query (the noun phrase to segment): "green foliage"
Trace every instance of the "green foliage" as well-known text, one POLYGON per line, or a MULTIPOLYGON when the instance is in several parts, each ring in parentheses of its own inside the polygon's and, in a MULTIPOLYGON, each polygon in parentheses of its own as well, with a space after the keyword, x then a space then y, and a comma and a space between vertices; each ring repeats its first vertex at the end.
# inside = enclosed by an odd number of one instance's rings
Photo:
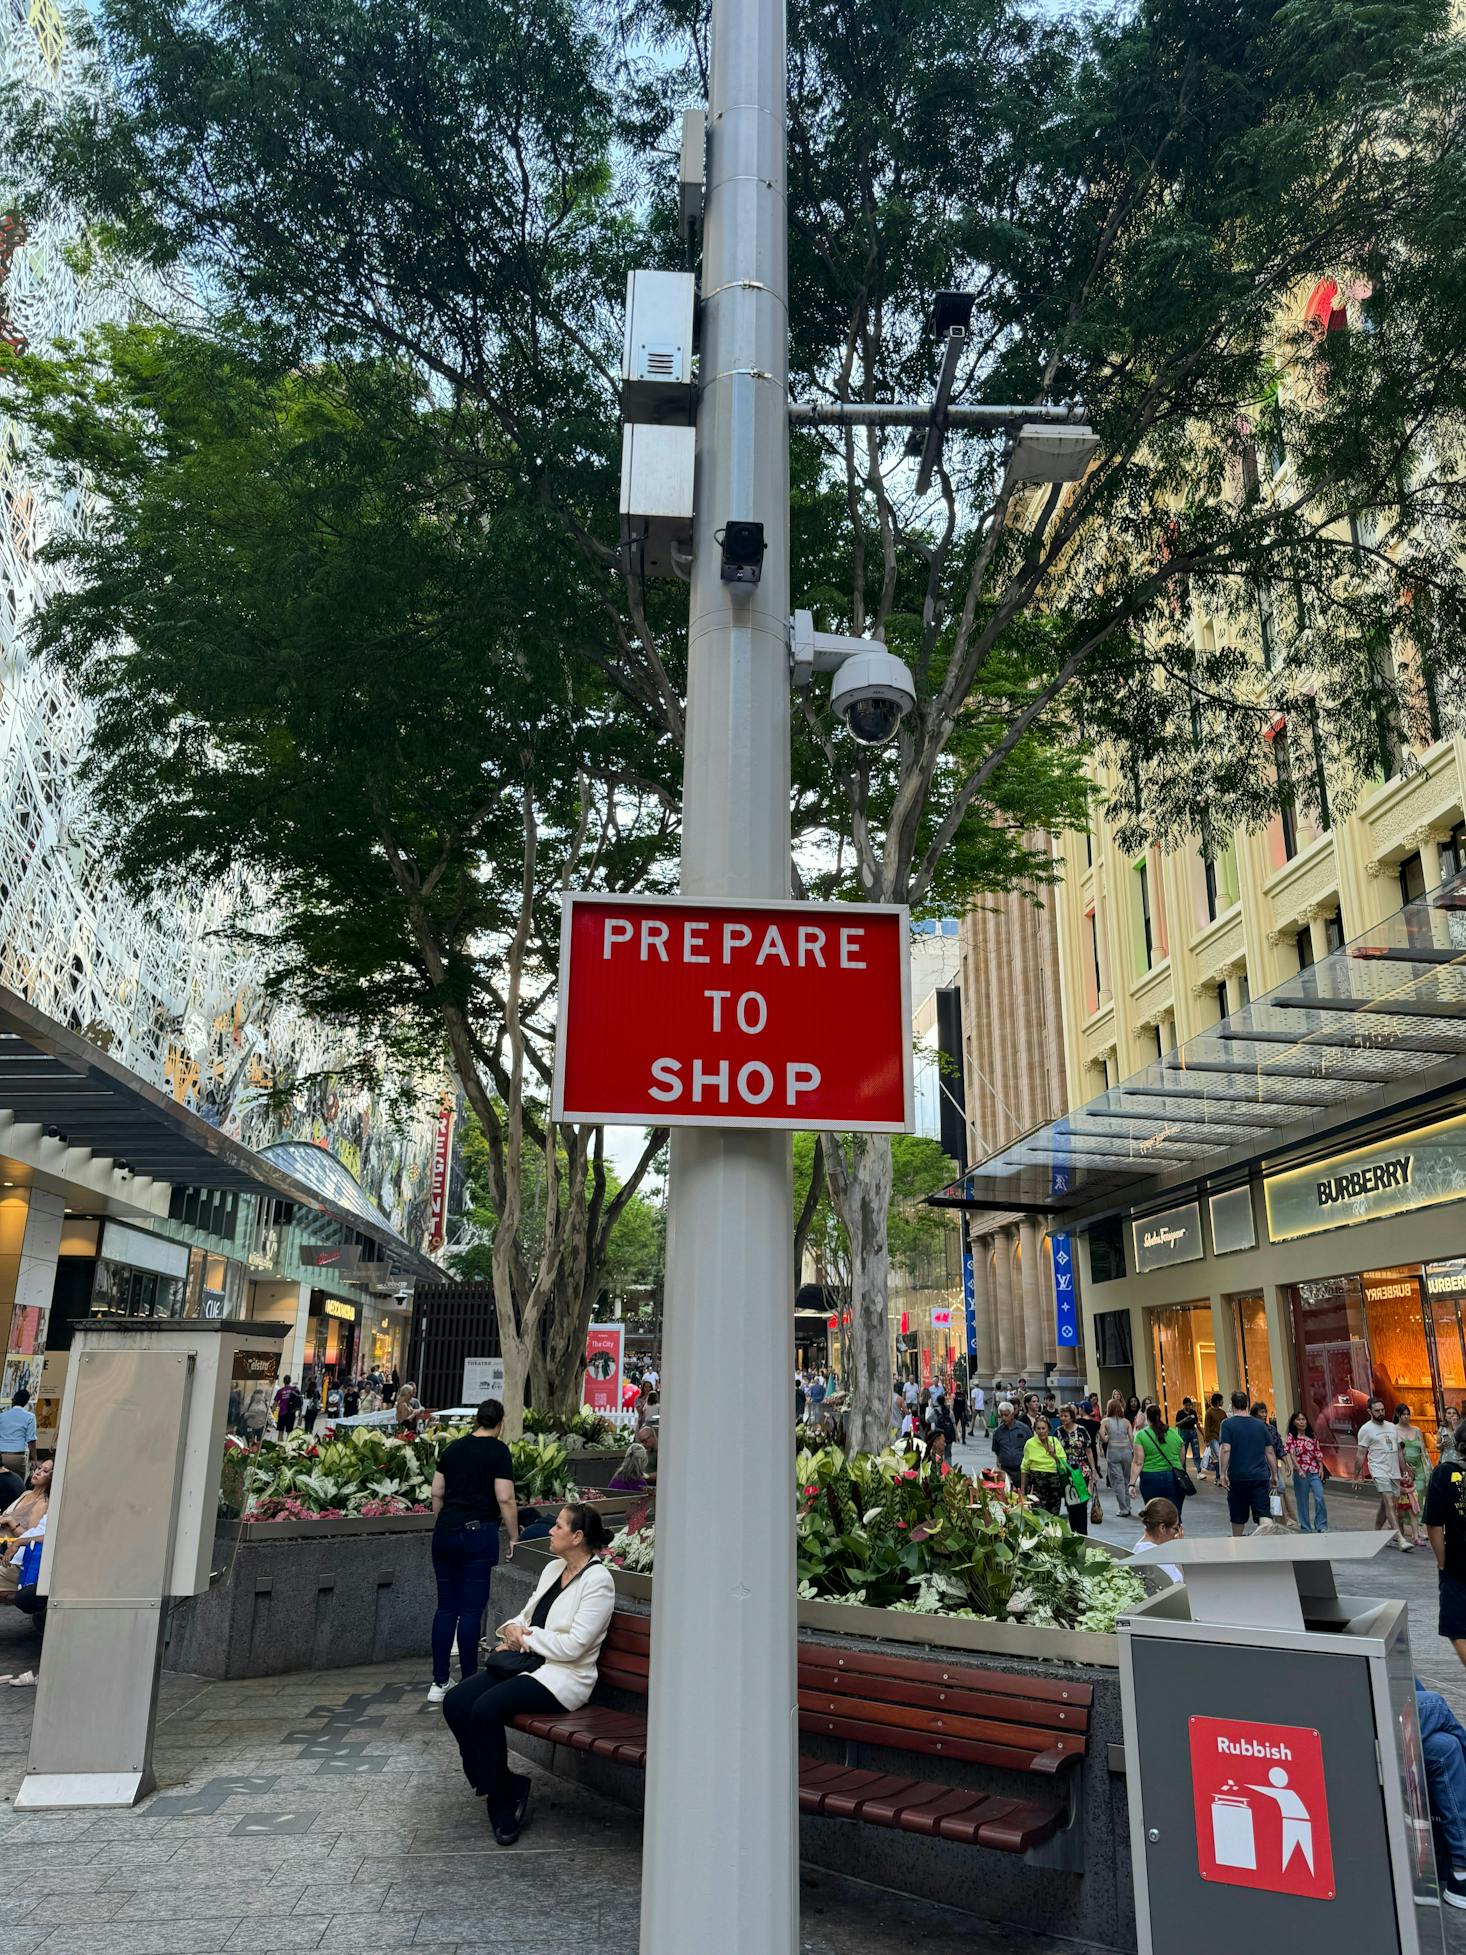
MULTIPOLYGON (((798 1455, 796 1540, 800 1597, 880 1608, 1090 1630, 1112 1630, 1117 1616, 1144 1598, 1139 1578, 1061 1522, 988 1492, 945 1464, 939 1476, 917 1466, 917 1454, 891 1450, 847 1458, 835 1445, 798 1455)), ((645 1525, 621 1531, 610 1545, 612 1563, 637 1572, 652 1571, 655 1530, 645 1525)))
MULTIPOLYGON (((891 1262, 918 1285, 943 1251, 945 1238, 953 1226, 947 1213, 924 1206, 924 1197, 956 1176, 956 1168, 939 1143, 921 1135, 900 1135, 892 1137, 892 1191, 886 1223, 891 1262)), ((849 1237, 839 1208, 826 1185, 817 1201, 808 1237, 808 1248, 824 1280, 848 1292, 850 1281, 849 1237)), ((821 1139, 825 1146, 844 1145, 833 1137, 798 1133, 793 1136, 793 1206, 796 1217, 803 1211, 810 1185, 815 1146, 821 1139)))
MULTIPOLYGON (((468 1431, 465 1427, 435 1427, 411 1440, 365 1426, 340 1432, 325 1427, 319 1437, 299 1431, 280 1441, 266 1441, 252 1458, 248 1469, 249 1519, 306 1519, 319 1516, 426 1512, 438 1459, 445 1446, 468 1431)), ((574 1488, 566 1448, 551 1437, 536 1437, 510 1442, 518 1500, 528 1504, 567 1496, 574 1488)), ((225 1459, 249 1457, 233 1446, 225 1459)))
POLYGON ((586 1408, 566 1419, 530 1408, 526 1411, 523 1424, 526 1436, 552 1436, 568 1450, 606 1449, 615 1448, 621 1438, 621 1430, 613 1421, 586 1408))

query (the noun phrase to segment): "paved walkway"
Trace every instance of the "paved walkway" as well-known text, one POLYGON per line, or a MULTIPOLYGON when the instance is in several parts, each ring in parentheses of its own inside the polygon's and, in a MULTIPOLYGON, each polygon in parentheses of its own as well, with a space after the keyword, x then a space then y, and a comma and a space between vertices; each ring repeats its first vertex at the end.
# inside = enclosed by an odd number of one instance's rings
MULTIPOLYGON (((441 1714, 424 1704, 425 1666, 396 1664, 227 1684, 166 1675, 156 1748, 159 1793, 132 1813, 14 1814, 9 1805, 24 1770, 34 1692, 0 1687, 0 1827, 8 1873, 0 1955, 213 1955, 214 1951, 358 1950, 388 1955, 636 1955, 640 1867, 640 1816, 535 1768, 535 1822, 514 1849, 499 1849, 465 1786, 441 1714)), ((950 1946, 974 1955, 1097 1955, 1077 1944, 995 1927, 967 1915, 823 1874, 805 1873, 801 1955, 905 1955, 908 1949, 950 1946)), ((1417 1668, 1466 1714, 1466 1673, 1434 1635, 1433 1568, 1428 1555, 1387 1552, 1367 1569, 1371 1592, 1408 1598, 1417 1668)), ((39 1647, 26 1619, 0 1610, 0 1673, 29 1668, 39 1647)), ((1187 1505, 1189 1532, 1222 1532, 1226 1510, 1210 1490, 1187 1505)), ((1446 1912, 1447 1949, 1466 1955, 1466 1915, 1446 1912)), ((1121 1545, 1135 1538, 1135 1525, 1111 1518, 1099 1532, 1121 1545)), ((1338 1502, 1335 1525, 1359 1526, 1368 1514, 1338 1502)), ((974 1467, 988 1458, 986 1443, 962 1456, 974 1467)))
MULTIPOLYGON (((8 1806, 24 1770, 33 1692, 0 1688, 0 1829, 7 1874, 0 1955, 213 1955, 214 1951, 362 1950, 367 1955, 637 1955, 641 1816, 535 1768, 534 1822, 513 1849, 499 1849, 467 1788, 440 1713, 424 1704, 425 1667, 398 1664, 233 1683, 165 1676, 156 1758, 160 1792, 133 1812, 16 1815, 8 1806)), ((1097 1955, 1077 1943, 1014 1933, 963 1914, 820 1873, 805 1874, 800 1955, 904 1955, 913 1948, 952 1947, 972 1955, 1097 1955)), ((34 1655, 34 1638, 9 1611, 0 1616, 0 1672, 24 1667, 34 1655)))

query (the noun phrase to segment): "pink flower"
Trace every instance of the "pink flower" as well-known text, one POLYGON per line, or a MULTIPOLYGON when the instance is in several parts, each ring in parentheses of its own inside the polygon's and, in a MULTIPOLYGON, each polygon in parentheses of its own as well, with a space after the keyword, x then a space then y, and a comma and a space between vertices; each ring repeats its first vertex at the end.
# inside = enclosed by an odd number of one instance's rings
POLYGON ((903 1471, 902 1477, 909 1482, 918 1478, 917 1469, 908 1469, 903 1471))
POLYGON ((944 1462, 941 1466, 941 1473, 942 1477, 948 1476, 952 1470, 950 1465, 944 1462))
POLYGON ((818 1489, 817 1485, 811 1484, 804 1487, 804 1493, 807 1498, 813 1498, 817 1495, 818 1489))
POLYGON ((897 1528, 904 1531, 908 1530, 908 1524, 904 1521, 897 1521, 897 1528))

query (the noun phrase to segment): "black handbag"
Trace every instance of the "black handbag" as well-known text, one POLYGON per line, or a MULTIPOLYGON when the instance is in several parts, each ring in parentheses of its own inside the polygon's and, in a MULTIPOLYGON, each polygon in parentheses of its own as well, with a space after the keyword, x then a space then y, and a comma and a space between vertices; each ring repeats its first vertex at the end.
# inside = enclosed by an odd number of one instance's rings
POLYGON ((1173 1477, 1177 1491, 1183 1496, 1191 1496, 1197 1494, 1197 1486, 1185 1469, 1173 1468, 1173 1477))
POLYGON ((533 1652, 494 1648, 484 1653, 482 1671, 496 1682, 503 1682, 534 1671, 541 1667, 544 1659, 533 1652))

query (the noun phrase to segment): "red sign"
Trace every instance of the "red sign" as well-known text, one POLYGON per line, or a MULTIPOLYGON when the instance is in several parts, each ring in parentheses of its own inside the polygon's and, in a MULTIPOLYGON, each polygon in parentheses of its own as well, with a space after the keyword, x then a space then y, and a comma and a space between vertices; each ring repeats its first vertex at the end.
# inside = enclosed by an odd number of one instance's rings
POLYGON ((907 1131, 913 1121, 907 910, 900 906, 732 903, 571 895, 564 899, 553 1117, 613 1124, 907 1131))
POLYGON ((909 1334, 909 1312, 904 1310, 900 1313, 899 1329, 899 1333, 904 1336, 909 1334))
POLYGON ((455 1108, 453 1098, 445 1094, 440 1101, 430 1184, 431 1206, 431 1222, 429 1245, 432 1249, 440 1248, 445 1240, 447 1195, 455 1108))
POLYGON ((1333 1900, 1335 1893, 1321 1738, 1316 1729, 1193 1716, 1188 1720, 1199 1872, 1204 1880, 1307 1898, 1333 1900))
POLYGON ((827 1319, 827 1328, 831 1329, 835 1329, 839 1328, 839 1318, 837 1314, 830 1314, 827 1319))
POLYGON ((934 1308, 931 1314, 933 1328, 950 1328, 952 1316, 951 1308, 934 1308))
POLYGON ((587 1332, 583 1403, 594 1412, 613 1416, 621 1407, 624 1324, 614 1323, 605 1325, 592 1325, 587 1332))

